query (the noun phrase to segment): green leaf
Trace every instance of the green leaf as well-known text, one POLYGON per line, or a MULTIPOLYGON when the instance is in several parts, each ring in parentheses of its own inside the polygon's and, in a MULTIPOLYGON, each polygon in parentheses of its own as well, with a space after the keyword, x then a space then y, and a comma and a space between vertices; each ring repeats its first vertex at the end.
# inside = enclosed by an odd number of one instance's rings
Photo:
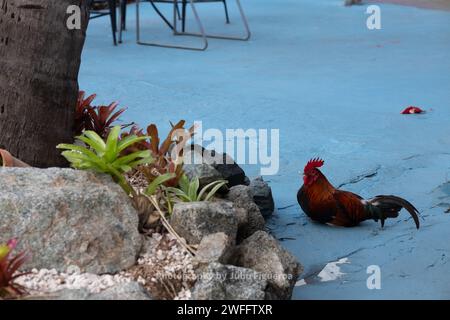
POLYGON ((62 156, 63 156, 71 163, 72 167, 77 168, 83 163, 91 163, 89 162, 91 161, 86 161, 87 158, 89 160, 89 158, 82 154, 78 152, 74 151, 66 151, 62 152, 62 156))
POLYGON ((110 163, 112 162, 118 157, 119 153, 117 148, 119 135, 120 133, 121 128, 120 126, 116 126, 111 129, 111 130, 107 138, 106 144, 105 157, 106 161, 110 163))
POLYGON ((82 146, 80 146, 72 144, 61 144, 57 145, 58 150, 59 149, 64 149, 72 151, 76 151, 80 153, 84 154, 91 158, 95 158, 99 157, 92 151, 82 146))
MULTIPOLYGON (((85 131, 82 136, 77 137, 79 141, 84 142, 88 147, 72 144, 59 144, 56 148, 64 150, 62 154, 71 164, 75 169, 89 170, 93 170, 111 175, 116 180, 128 195, 134 192, 132 188, 124 178, 123 173, 131 170, 141 164, 147 164, 153 161, 149 150, 139 151, 126 156, 121 157, 118 148, 120 130, 120 126, 116 126, 110 130, 106 143, 102 139, 99 135, 92 131, 85 131)), ((145 137, 137 137, 135 136, 121 141, 121 147, 126 147, 138 141, 145 139, 145 137)))
POLYGON ((140 165, 145 164, 151 164, 153 162, 153 158, 149 157, 148 158, 144 158, 133 162, 129 163, 129 167, 130 166, 134 168, 140 165))
POLYGON ((117 170, 118 168, 120 172, 128 172, 132 170, 132 167, 128 165, 124 164, 125 165, 122 165, 118 167, 116 167, 117 170))
POLYGON ((165 191, 165 197, 167 205, 169 215, 171 215, 173 211, 172 201, 170 192, 167 191, 167 188, 165 191))
POLYGON ((101 155, 104 151, 101 151, 101 146, 97 144, 96 143, 96 142, 84 136, 79 136, 77 139, 84 142, 84 143, 92 148, 97 154, 97 155, 101 155))
POLYGON ((179 184, 180 188, 187 194, 189 191, 189 181, 188 177, 184 174, 180 177, 179 184))
POLYGON ((158 187, 167 181, 168 181, 174 178, 176 175, 172 173, 167 173, 159 176, 150 183, 145 191, 146 194, 149 195, 153 195, 158 187))
POLYGON ((69 162, 75 161, 78 162, 92 162, 90 157, 77 151, 66 150, 61 153, 69 162))
POLYGON ((78 157, 78 159, 83 159, 81 160, 90 162, 103 166, 106 164, 103 158, 97 155, 90 150, 86 149, 86 153, 81 153, 75 150, 71 150, 65 152, 70 152, 75 158, 77 154, 82 156, 84 157, 78 157))
POLYGON ((198 195, 198 198, 201 202, 201 199, 206 192, 211 188, 217 184, 222 182, 226 180, 216 180, 203 187, 201 191, 200 191, 198 195))
POLYGON ((119 141, 117 149, 118 149, 118 152, 120 152, 124 150, 128 147, 140 141, 145 140, 150 137, 146 136, 138 137, 135 135, 130 135, 132 136, 128 136, 119 141))
POLYGON ((191 200, 187 194, 181 190, 177 188, 169 187, 168 186, 167 190, 172 193, 179 198, 181 198, 183 201, 190 202, 191 200))
POLYGON ((151 151, 146 150, 144 151, 138 151, 125 156, 119 158, 115 160, 112 164, 115 166, 119 166, 123 164, 128 164, 138 158, 146 158, 151 157, 150 152, 151 151))
POLYGON ((189 190, 188 195, 192 202, 193 201, 197 201, 197 195, 199 187, 199 178, 197 177, 195 177, 191 182, 189 186, 189 190))
POLYGON ((101 153, 103 154, 106 150, 106 145, 104 141, 96 132, 89 130, 85 131, 84 131, 82 136, 78 137, 77 138, 81 140, 81 137, 85 137, 89 139, 90 142, 91 140, 91 146, 97 153, 101 153))
POLYGON ((0 261, 9 254, 10 250, 10 248, 6 245, 0 245, 0 261))
POLYGON ((205 201, 209 201, 216 193, 219 189, 228 183, 228 181, 217 181, 215 182, 220 182, 216 184, 207 195, 204 200, 205 201))

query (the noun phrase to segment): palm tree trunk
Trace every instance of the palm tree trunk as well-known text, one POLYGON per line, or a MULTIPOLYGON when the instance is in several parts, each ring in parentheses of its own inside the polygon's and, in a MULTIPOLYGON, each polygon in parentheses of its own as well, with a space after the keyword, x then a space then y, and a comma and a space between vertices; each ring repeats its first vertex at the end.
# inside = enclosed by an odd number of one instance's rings
POLYGON ((73 141, 73 120, 78 91, 78 76, 81 54, 84 43, 88 19, 88 12, 85 0, 0 0, 0 148, 6 149, 16 157, 31 165, 40 167, 63 166, 67 164, 55 147, 59 143, 73 141), (65 24, 70 15, 66 13, 69 5, 78 5, 81 9, 81 30, 69 30, 65 24))

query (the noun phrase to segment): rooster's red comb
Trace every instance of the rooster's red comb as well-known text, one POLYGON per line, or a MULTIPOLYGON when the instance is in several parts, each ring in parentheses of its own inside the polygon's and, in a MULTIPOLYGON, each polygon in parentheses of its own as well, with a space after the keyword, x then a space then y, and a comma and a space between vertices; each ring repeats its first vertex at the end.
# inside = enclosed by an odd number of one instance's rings
POLYGON ((304 169, 304 173, 305 173, 315 168, 317 168, 323 166, 324 162, 322 159, 318 158, 314 158, 314 159, 309 160, 304 169))

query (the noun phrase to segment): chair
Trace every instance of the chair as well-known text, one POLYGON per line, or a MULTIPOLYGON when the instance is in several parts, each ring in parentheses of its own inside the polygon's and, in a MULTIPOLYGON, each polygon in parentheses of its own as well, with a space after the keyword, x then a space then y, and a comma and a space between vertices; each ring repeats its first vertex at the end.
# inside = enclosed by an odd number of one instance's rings
POLYGON ((211 38, 231 40, 238 40, 245 41, 250 38, 250 32, 247 20, 239 0, 235 0, 246 32, 245 36, 236 36, 220 35, 206 34, 197 11, 195 3, 218 2, 222 2, 224 6, 225 12, 226 23, 230 23, 228 12, 227 4, 226 0, 148 0, 155 11, 168 26, 172 30, 174 35, 184 35, 201 37, 203 42, 203 46, 199 47, 181 46, 140 41, 140 19, 139 8, 141 0, 136 0, 136 7, 137 43, 141 45, 153 46, 203 51, 207 49, 208 45, 207 38, 211 38), (199 31, 199 33, 191 33, 185 32, 186 18, 186 8, 188 4, 190 5, 199 31), (161 13, 155 3, 170 3, 174 5, 173 16, 173 23, 170 23, 168 19, 161 13), (178 2, 180 2, 182 6, 181 23, 181 32, 177 28, 177 14, 179 19, 180 14, 179 13, 178 2))
MULTIPOLYGON (((88 5, 90 9, 90 19, 93 19, 108 15, 110 16, 111 21, 111 25, 114 45, 117 45, 116 34, 117 29, 116 14, 116 0, 88 0, 88 5), (103 8, 104 5, 107 5, 108 8, 103 8)), ((121 28, 124 27, 124 22, 121 18, 121 28)), ((122 2, 126 2, 121 0, 121 10, 123 10, 122 2)), ((123 13, 121 16, 123 17, 123 13)))

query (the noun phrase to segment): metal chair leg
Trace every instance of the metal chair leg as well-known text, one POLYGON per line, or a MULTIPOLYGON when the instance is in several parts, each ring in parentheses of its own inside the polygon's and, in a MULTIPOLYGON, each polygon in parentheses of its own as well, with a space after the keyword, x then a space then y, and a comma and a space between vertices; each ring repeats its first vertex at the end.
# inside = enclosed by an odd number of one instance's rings
MULTIPOLYGON (((249 28, 248 21, 246 17, 240 2, 240 0, 236 0, 237 5, 240 13, 241 19, 244 25, 245 31, 245 35, 241 37, 237 36, 218 35, 214 34, 204 34, 185 32, 180 32, 176 34, 178 35, 183 35, 194 36, 210 38, 229 40, 235 40, 246 41, 250 39, 251 35, 250 29, 249 28)), ((191 3, 194 0, 190 0, 191 3)))
MULTIPOLYGON (((188 0, 191 7, 200 33, 195 36, 202 37, 203 47, 196 47, 176 45, 164 44, 157 43, 151 42, 144 42, 140 40, 140 35, 141 31, 140 26, 140 14, 139 10, 140 6, 140 0, 136 0, 136 40, 137 44, 141 45, 161 47, 170 48, 183 49, 188 50, 203 51, 207 49, 208 43, 203 26, 200 19, 194 4, 192 0, 188 0)), ((177 14, 178 0, 174 0, 173 17, 173 26, 164 18, 166 23, 174 30, 174 34, 180 34, 177 30, 177 14)), ((152 0, 149 0, 153 7, 157 9, 152 0)), ((158 9, 157 13, 160 15, 162 14, 160 13, 158 9)))
POLYGON ((114 45, 117 45, 116 34, 117 29, 116 12, 116 1, 114 0, 108 0, 108 4, 110 13, 111 23, 113 38, 114 45))
POLYGON ((178 8, 178 3, 176 6, 176 9, 178 20, 181 20, 181 16, 179 6, 178 8))
POLYGON ((224 10, 225 10, 226 22, 228 24, 230 23, 228 11, 226 0, 223 0, 224 10))
POLYGON ((158 8, 153 1, 149 1, 151 5, 155 11, 161 18, 172 31, 174 29, 173 26, 166 18, 161 12, 158 8))
POLYGON ((185 32, 186 16, 186 10, 187 2, 186 0, 182 0, 182 20, 181 18, 182 24, 182 32, 185 32))
MULTIPOLYGON (((183 13, 182 22, 183 20, 182 28, 182 32, 186 32, 185 31, 186 13, 185 8, 187 2, 185 1, 187 0, 182 0, 183 2, 183 13)), ((230 22, 228 10, 226 0, 222 0, 222 2, 224 6, 226 21, 227 24, 231 23, 230 22)))
POLYGON ((127 0, 122 0, 120 1, 122 5, 121 10, 121 24, 122 30, 126 30, 126 18, 127 4, 127 0))
POLYGON ((122 43, 122 33, 125 29, 126 14, 124 10, 124 7, 126 10, 126 0, 120 0, 119 19, 120 22, 121 20, 121 26, 119 30, 119 38, 118 42, 121 43, 122 43), (124 6, 125 3, 125 8, 124 6))

